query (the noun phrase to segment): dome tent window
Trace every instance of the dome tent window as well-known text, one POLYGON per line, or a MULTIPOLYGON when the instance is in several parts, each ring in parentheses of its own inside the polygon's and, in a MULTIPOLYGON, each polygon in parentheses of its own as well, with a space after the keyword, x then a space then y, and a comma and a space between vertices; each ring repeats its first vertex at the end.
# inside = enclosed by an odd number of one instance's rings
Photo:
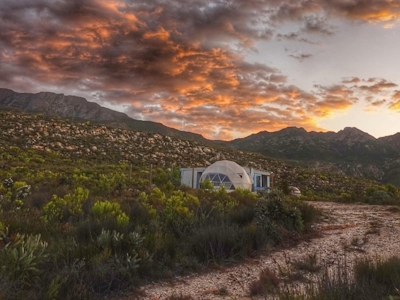
POLYGON ((214 186, 214 188, 220 188, 218 187, 223 186, 228 190, 234 190, 235 188, 228 176, 224 175, 226 174, 214 173, 210 173, 205 175, 203 180, 205 180, 209 179, 212 183, 214 186))

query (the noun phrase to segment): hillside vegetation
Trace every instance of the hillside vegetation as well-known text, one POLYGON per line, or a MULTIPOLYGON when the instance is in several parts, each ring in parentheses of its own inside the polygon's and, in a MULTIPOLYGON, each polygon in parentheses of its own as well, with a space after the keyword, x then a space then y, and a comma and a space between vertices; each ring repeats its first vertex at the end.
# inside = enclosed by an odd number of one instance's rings
MULTIPOLYGON (((352 176, 369 178, 384 183, 388 183, 400 186, 400 156, 398 150, 400 143, 400 133, 378 139, 356 128, 347 127, 338 132, 308 132, 301 128, 290 127, 274 132, 263 131, 246 137, 227 142, 208 140, 199 134, 177 130, 156 122, 135 120, 123 113, 106 108, 80 97, 44 92, 34 94, 28 93, 18 93, 8 89, 0 88, 0 109, 16 109, 28 112, 39 113, 54 117, 58 116, 79 121, 89 121, 93 124, 104 124, 119 128, 158 134, 215 146, 220 145, 240 150, 260 153, 267 156, 305 167, 312 168, 321 172, 346 174, 352 176)), ((199 163, 205 164, 202 156, 199 163)), ((247 163, 250 159, 245 159, 242 163, 247 163)), ((195 151, 194 155, 201 154, 195 151)), ((109 135, 115 132, 108 132, 109 135)), ((159 145, 158 141, 154 142, 159 145)))
POLYGON ((225 159, 234 161, 240 165, 273 172, 275 185, 293 185, 299 187, 303 194, 312 197, 333 197, 354 195, 354 201, 358 201, 368 188, 381 186, 378 182, 361 178, 350 177, 333 172, 326 172, 311 168, 306 168, 292 165, 251 152, 246 152, 220 146, 212 146, 193 141, 182 140, 177 138, 158 134, 90 124, 90 122, 76 122, 59 118, 13 112, 0 111, 0 146, 6 154, 10 152, 11 147, 17 147, 22 150, 31 150, 42 155, 55 155, 63 160, 83 160, 95 164, 100 162, 117 164, 121 162, 150 169, 151 165, 162 168, 207 166, 216 161, 225 159))
POLYGON ((398 190, 391 186, 381 186, 376 182, 317 172, 284 164, 259 155, 222 148, 213 148, 197 143, 160 135, 92 125, 88 122, 81 123, 50 117, 12 112, 0 112, 0 178, 2 182, 0 190, 0 299, 93 299, 153 280, 200 270, 209 264, 231 262, 255 255, 267 245, 278 245, 284 241, 291 241, 308 230, 310 224, 318 214, 312 207, 299 200, 286 198, 279 192, 258 196, 244 190, 239 190, 229 194, 224 190, 191 190, 179 185, 179 166, 193 166, 206 165, 219 159, 231 159, 241 164, 275 171, 277 186, 284 190, 289 183, 297 183, 310 198, 330 197, 348 201, 398 201, 398 190))
POLYGON ((384 137, 377 139, 370 135, 355 128, 347 127, 337 133, 333 132, 307 132, 302 128, 291 127, 275 132, 262 132, 229 142, 227 144, 237 149, 257 152, 267 156, 284 160, 304 166, 309 166, 331 172, 338 172, 344 174, 369 178, 385 183, 391 183, 400 186, 400 156, 398 150, 400 143, 400 134, 384 137))

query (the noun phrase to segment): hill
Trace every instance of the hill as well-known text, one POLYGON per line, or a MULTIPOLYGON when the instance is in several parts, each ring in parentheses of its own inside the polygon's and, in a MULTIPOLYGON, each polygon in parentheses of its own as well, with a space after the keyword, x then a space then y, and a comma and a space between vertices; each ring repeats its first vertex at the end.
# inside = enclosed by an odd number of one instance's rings
MULTIPOLYGON (((358 177, 363 177, 400 186, 400 155, 398 151, 400 144, 400 133, 390 136, 377 139, 370 135, 356 128, 347 127, 338 132, 308 132, 301 128, 290 127, 276 132, 265 131, 228 142, 207 140, 199 134, 182 131, 168 127, 156 122, 135 120, 123 113, 114 111, 80 97, 44 92, 35 94, 17 93, 8 89, 0 89, 0 109, 11 109, 28 112, 40 113, 50 116, 55 116, 80 121, 89 121, 95 124, 105 124, 111 127, 151 133, 177 138, 188 141, 194 141, 214 147, 230 147, 234 149, 258 153, 304 167, 314 169, 323 172, 345 174, 358 177)), ((203 165, 205 160, 199 159, 198 163, 203 165)), ((194 162, 198 152, 193 152, 194 162)))
POLYGON ((34 151, 48 155, 57 155, 66 160, 83 160, 91 162, 129 163, 135 166, 173 167, 172 166, 186 167, 207 166, 216 161, 225 159, 234 161, 241 165, 271 171, 275 174, 275 185, 286 183, 297 186, 305 193, 309 193, 321 196, 337 196, 343 193, 361 193, 369 187, 378 185, 377 182, 361 178, 352 178, 342 174, 325 172, 315 169, 292 165, 251 152, 247 152, 226 147, 206 145, 196 141, 185 140, 171 136, 99 125, 91 125, 85 122, 79 122, 50 116, 29 114, 18 112, 0 111, 0 149, 1 155, 11 155, 16 147, 24 151, 34 151))
POLYGON ((353 176, 361 176, 387 183, 392 183, 400 186, 400 154, 397 150, 400 144, 400 134, 377 139, 370 135, 356 128, 347 127, 337 133, 333 132, 308 132, 301 128, 290 127, 276 132, 270 132, 264 131, 241 139, 237 139, 227 143, 230 146, 237 149, 257 152, 267 156, 280 159, 301 165, 316 168, 330 172, 338 172, 353 176))
POLYGON ((8 89, 0 88, 0 109, 14 109, 27 112, 42 113, 51 116, 57 116, 65 118, 83 121, 90 121, 99 124, 106 124, 111 126, 149 132, 154 132, 166 135, 175 136, 190 140, 195 140, 204 142, 208 141, 204 137, 199 134, 177 130, 156 122, 136 120, 131 118, 125 114, 103 107, 96 103, 92 102, 88 102, 85 98, 74 96, 67 96, 63 94, 58 94, 47 92, 42 92, 34 94, 28 93, 18 93, 8 89))

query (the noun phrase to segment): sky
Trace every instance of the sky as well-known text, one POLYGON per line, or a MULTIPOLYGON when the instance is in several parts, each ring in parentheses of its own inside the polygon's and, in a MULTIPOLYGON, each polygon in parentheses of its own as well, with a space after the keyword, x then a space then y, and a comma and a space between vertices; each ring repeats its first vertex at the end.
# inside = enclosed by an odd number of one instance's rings
POLYGON ((154 0, 0 0, 0 86, 19 92, 37 93, 43 91, 80 96, 106 107, 123 112, 135 119, 160 122, 170 127, 202 134, 205 138, 228 140, 245 136, 262 131, 275 131, 291 126, 302 127, 309 131, 338 131, 346 127, 356 127, 376 137, 391 135, 400 131, 400 0, 154 0))

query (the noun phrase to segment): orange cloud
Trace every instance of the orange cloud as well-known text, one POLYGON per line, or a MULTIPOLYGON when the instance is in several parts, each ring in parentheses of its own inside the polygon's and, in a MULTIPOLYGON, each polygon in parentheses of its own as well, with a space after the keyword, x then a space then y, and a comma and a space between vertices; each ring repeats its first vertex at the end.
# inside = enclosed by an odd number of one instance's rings
POLYGON ((389 109, 393 110, 400 113, 400 100, 396 102, 393 102, 389 107, 389 109))
MULTIPOLYGON (((21 0, 17 1, 0 1, 0 59, 8 63, 1 66, 0 83, 5 86, 28 92, 37 92, 38 87, 54 91, 80 95, 100 103, 123 104, 128 106, 127 113, 133 117, 160 122, 175 128, 197 132, 211 138, 230 138, 262 130, 279 129, 289 126, 301 126, 309 130, 318 130, 316 119, 320 117, 328 117, 335 111, 347 109, 359 101, 361 96, 370 97, 369 102, 375 103, 375 95, 394 89, 397 85, 381 78, 361 82, 359 78, 347 78, 340 85, 325 86, 315 86, 316 91, 305 91, 286 82, 287 77, 278 70, 265 64, 246 62, 244 55, 258 41, 271 39, 277 26, 285 22, 302 22, 301 34, 334 34, 333 30, 326 19, 308 15, 323 12, 332 12, 354 18, 385 20, 384 12, 394 17, 398 11, 379 2, 374 6, 370 0, 363 9, 360 1, 345 5, 340 0, 324 1, 240 1, 223 2, 200 0, 184 6, 181 1, 141 0, 130 1, 72 0, 67 1, 37 0, 21 0)), ((394 99, 390 109, 398 109, 398 99, 394 99)), ((298 54, 298 59, 311 58, 308 54, 298 54)), ((291 37, 301 39, 297 33, 291 37)))
POLYGON ((400 113, 400 90, 395 90, 392 96, 393 101, 391 103, 389 107, 389 109, 400 113))

